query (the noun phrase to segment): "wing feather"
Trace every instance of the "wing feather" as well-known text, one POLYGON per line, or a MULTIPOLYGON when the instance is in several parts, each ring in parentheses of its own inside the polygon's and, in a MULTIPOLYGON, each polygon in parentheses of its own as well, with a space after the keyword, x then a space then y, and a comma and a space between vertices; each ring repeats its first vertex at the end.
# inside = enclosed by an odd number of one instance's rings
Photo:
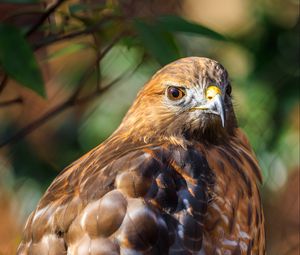
POLYGON ((51 185, 38 205, 37 209, 29 220, 25 229, 26 238, 21 245, 18 254, 47 254, 52 248, 57 246, 58 254, 78 254, 87 249, 97 251, 97 243, 103 243, 103 247, 109 247, 116 253, 129 253, 139 252, 145 254, 167 254, 178 249, 192 252, 200 249, 202 245, 203 218, 207 208, 207 200, 208 196, 206 193, 207 179, 212 178, 206 160, 199 151, 191 148, 186 150, 178 146, 154 146, 146 148, 132 150, 103 166, 99 152, 93 151, 62 172, 51 185))
POLYGON ((126 152, 121 147, 119 153, 115 152, 112 158, 109 152, 105 153, 101 147, 94 150, 66 169, 55 179, 41 200, 35 212, 30 216, 25 228, 24 239, 19 248, 19 255, 48 254, 80 254, 113 254, 192 254, 201 250, 209 254, 215 252, 233 252, 241 249, 243 255, 250 245, 252 250, 259 250, 258 244, 264 242, 258 239, 264 236, 263 229, 255 227, 262 225, 263 220, 256 180, 259 180, 257 162, 243 134, 239 133, 228 145, 208 146, 196 142, 193 147, 189 145, 183 147, 171 144, 153 145, 146 147, 128 147, 126 152), (240 243, 244 243, 244 250, 240 247, 240 243))

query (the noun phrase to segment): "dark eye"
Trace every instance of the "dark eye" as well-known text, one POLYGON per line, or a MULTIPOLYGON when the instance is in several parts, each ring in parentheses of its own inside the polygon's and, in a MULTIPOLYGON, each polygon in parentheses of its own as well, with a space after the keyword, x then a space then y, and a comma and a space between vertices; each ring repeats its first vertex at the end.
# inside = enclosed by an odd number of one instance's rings
POLYGON ((231 96, 232 88, 230 84, 228 84, 226 90, 226 94, 230 96, 231 96))
POLYGON ((173 87, 168 87, 167 90, 167 95, 170 100, 178 100, 184 97, 185 95, 185 90, 183 88, 173 87))

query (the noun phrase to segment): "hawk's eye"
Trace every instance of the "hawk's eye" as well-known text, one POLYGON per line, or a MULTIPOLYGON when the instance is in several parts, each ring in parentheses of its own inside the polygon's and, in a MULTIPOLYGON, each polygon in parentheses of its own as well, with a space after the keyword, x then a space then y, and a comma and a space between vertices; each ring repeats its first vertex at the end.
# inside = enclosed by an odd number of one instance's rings
POLYGON ((231 96, 232 89, 230 84, 228 84, 226 90, 226 94, 230 96, 231 96))
POLYGON ((185 90, 183 88, 173 87, 172 86, 167 88, 167 95, 170 100, 178 100, 184 97, 185 95, 185 90))

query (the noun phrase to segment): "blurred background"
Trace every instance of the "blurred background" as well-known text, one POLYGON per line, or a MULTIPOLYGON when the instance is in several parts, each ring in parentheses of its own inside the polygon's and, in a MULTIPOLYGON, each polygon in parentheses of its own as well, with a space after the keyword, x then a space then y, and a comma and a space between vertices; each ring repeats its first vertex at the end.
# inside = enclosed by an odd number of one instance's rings
POLYGON ((163 1, 153 0, 76 0, 63 1, 6 0, 0 4, 0 254, 14 254, 21 237, 24 222, 53 178, 67 165, 108 137, 117 127, 134 99, 137 92, 156 70, 166 63, 183 56, 205 56, 218 60, 228 69, 232 81, 234 102, 239 124, 246 132, 256 153, 263 172, 264 182, 261 188, 266 218, 268 255, 299 254, 299 74, 299 0, 209 0, 167 0, 163 1))

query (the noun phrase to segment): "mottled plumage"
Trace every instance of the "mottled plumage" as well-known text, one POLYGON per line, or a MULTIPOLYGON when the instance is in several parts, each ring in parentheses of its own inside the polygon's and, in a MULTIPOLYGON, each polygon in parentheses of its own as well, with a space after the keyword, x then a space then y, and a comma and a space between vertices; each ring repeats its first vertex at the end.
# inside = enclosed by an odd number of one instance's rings
POLYGON ((260 169, 246 137, 238 127, 231 102, 231 89, 225 69, 215 61, 206 58, 190 57, 173 62, 157 72, 141 91, 119 127, 107 140, 65 169, 53 182, 26 223, 23 240, 18 251, 18 255, 107 254, 189 254, 264 255, 264 220, 257 183, 261 181, 260 169))

